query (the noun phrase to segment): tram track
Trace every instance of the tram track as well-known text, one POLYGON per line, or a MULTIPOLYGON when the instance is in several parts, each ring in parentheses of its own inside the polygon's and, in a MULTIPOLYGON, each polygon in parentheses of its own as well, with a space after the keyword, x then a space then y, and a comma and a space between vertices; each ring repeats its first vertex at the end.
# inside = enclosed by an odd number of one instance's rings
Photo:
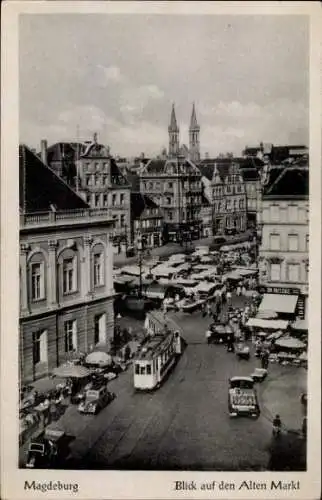
MULTIPOLYGON (((143 435, 147 428, 149 423, 155 415, 157 413, 161 410, 167 398, 173 387, 177 382, 178 373, 177 370, 179 368, 184 371, 189 363, 191 362, 184 351, 182 356, 174 367, 169 376, 162 386, 149 394, 141 394, 133 392, 130 398, 130 405, 126 405, 127 409, 131 409, 135 410, 138 408, 134 401, 140 398, 145 399, 145 405, 140 410, 138 416, 137 412, 133 411, 133 417, 129 419, 129 423, 122 430, 118 439, 115 442, 115 435, 114 433, 113 445, 108 453, 105 447, 106 438, 108 438, 108 435, 113 433, 112 427, 119 421, 119 413, 115 415, 113 419, 106 430, 100 433, 87 449, 86 453, 79 459, 85 462, 91 459, 91 455, 95 448, 95 459, 99 458, 100 450, 104 447, 103 454, 104 462, 117 449, 122 441, 132 428, 139 422, 145 422, 144 428, 141 430, 139 435, 143 435), (156 406, 158 407, 154 410, 147 422, 146 415, 156 406), (97 445, 100 441, 102 442, 98 449, 97 445), (146 402, 146 396, 150 397, 146 402), (160 400, 157 404, 158 398, 160 400), (160 394, 162 399, 160 399, 160 394)), ((122 408, 123 409, 125 405, 123 403, 122 408)))

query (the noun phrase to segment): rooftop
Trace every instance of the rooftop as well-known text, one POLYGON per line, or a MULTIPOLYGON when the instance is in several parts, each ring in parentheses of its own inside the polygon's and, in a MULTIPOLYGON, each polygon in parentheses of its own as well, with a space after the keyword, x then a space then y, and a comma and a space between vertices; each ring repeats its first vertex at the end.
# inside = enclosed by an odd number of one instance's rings
POLYGON ((39 157, 35 154, 25 145, 20 145, 19 148, 19 204, 21 212, 48 212, 54 210, 58 211, 62 210, 81 209, 89 208, 89 206, 75 191, 52 170, 43 163, 39 157))
POLYGON ((271 167, 268 172, 268 180, 264 187, 263 197, 273 197, 277 198, 282 197, 300 197, 307 198, 309 194, 309 170, 307 166, 294 165, 271 167))
MULTIPOLYGON (((135 219, 140 218, 143 213, 146 209, 152 209, 159 208, 158 206, 150 197, 139 192, 131 192, 131 216, 135 219)), ((161 217, 161 212, 159 216, 161 217)))

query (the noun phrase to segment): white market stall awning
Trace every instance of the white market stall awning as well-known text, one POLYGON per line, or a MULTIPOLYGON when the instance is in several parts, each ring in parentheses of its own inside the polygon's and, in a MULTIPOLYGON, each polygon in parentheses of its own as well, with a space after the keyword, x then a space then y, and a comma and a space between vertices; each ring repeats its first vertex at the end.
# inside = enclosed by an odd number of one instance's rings
POLYGON ((306 346, 303 342, 295 338, 291 337, 286 337, 276 340, 275 345, 283 348, 296 349, 304 349, 306 346))
POLYGON ((281 313, 294 313, 297 303, 298 299, 298 295, 271 294, 264 294, 264 295, 258 310, 261 311, 265 310, 278 312, 281 313))
POLYGON ((112 357, 108 354, 104 352, 99 351, 95 351, 87 355, 86 360, 85 360, 87 364, 91 364, 103 366, 107 366, 111 364, 112 362, 112 357))
POLYGON ((265 329, 276 330, 285 330, 288 326, 288 321, 284 320, 267 320, 259 318, 250 318, 247 323, 246 326, 248 327, 252 327, 265 329))

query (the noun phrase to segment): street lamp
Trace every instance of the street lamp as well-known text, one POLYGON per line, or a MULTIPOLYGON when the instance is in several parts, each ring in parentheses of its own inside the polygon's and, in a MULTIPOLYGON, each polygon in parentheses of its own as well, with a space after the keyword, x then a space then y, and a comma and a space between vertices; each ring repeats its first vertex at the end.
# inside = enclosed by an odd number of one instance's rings
POLYGON ((137 244, 138 253, 139 257, 139 297, 143 296, 142 295, 142 254, 143 246, 142 237, 141 233, 138 233, 137 244))

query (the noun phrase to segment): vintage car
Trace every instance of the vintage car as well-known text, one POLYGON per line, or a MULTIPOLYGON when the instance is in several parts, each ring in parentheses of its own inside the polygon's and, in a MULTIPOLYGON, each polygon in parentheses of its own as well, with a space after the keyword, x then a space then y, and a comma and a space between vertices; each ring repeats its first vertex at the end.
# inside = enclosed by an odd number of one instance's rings
POLYGON ((70 452, 70 444, 75 438, 66 434, 62 430, 54 429, 48 427, 37 439, 31 441, 27 453, 26 468, 56 468, 63 464, 63 460, 67 458, 70 452))
POLYGON ((234 337, 234 333, 233 330, 230 325, 226 325, 221 323, 212 323, 209 328, 209 332, 211 333, 208 338, 208 343, 222 344, 226 344, 229 340, 230 339, 234 337))
POLYGON ((78 409, 80 413, 87 413, 96 415, 97 413, 115 399, 116 395, 108 390, 106 386, 101 386, 97 388, 93 387, 91 389, 87 390, 85 396, 85 400, 79 404, 78 409))
POLYGON ((235 352, 238 359, 242 359, 249 360, 250 358, 250 351, 249 347, 245 344, 241 342, 236 345, 235 352))
POLYGON ((228 400, 229 417, 236 417, 241 415, 250 416, 257 418, 260 414, 260 410, 256 391, 254 387, 254 381, 252 377, 247 377, 238 376, 232 377, 229 381, 228 400))
POLYGON ((253 382, 261 382, 266 378, 267 374, 268 373, 266 369, 262 368, 255 368, 254 372, 251 374, 251 378, 255 381, 253 382))

